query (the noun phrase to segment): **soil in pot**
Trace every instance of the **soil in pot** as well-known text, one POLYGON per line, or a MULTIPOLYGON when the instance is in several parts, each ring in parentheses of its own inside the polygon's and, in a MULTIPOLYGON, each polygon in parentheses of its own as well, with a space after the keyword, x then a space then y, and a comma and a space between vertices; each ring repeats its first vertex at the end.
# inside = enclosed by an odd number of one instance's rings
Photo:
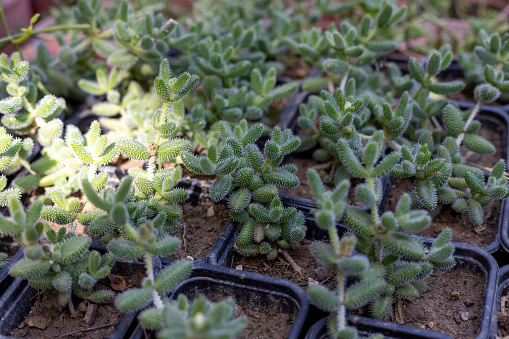
POLYGON ((186 202, 181 205, 183 210, 183 215, 180 220, 182 227, 174 236, 178 237, 182 239, 182 246, 169 257, 173 259, 186 259, 189 255, 194 259, 198 259, 207 256, 216 240, 218 239, 221 232, 230 218, 227 206, 223 204, 215 204, 209 201, 205 201, 198 205, 194 205, 190 202, 186 202))
MULTIPOLYGON (((257 294, 253 293, 248 296, 244 296, 240 299, 234 297, 235 301, 236 317, 245 316, 248 322, 246 327, 239 338, 242 339, 256 339, 269 338, 280 339, 287 338, 295 320, 296 314, 288 312, 289 311, 276 306, 282 302, 260 302, 257 294)), ((233 286, 223 286, 223 291, 216 291, 212 294, 206 292, 206 297, 211 301, 217 303, 235 295, 235 292, 230 290, 236 288, 233 286)), ((197 289, 196 294, 204 293, 197 289)))
POLYGON ((479 154, 468 150, 463 146, 461 147, 461 151, 467 164, 477 167, 476 165, 480 165, 485 166, 480 169, 490 172, 493 167, 500 159, 504 158, 504 153, 502 150, 504 149, 503 138, 504 133, 503 132, 504 125, 501 125, 489 123, 484 123, 476 134, 491 142, 495 146, 496 152, 493 154, 479 154))
POLYGON ((0 238, 0 252, 8 254, 7 259, 8 260, 9 260, 17 253, 20 248, 20 245, 13 239, 9 237, 4 237, 6 238, 0 238))
POLYGON ((292 267, 288 260, 281 254, 273 261, 269 261, 263 256, 243 256, 234 251, 231 266, 232 268, 239 269, 289 280, 294 282, 305 289, 311 283, 317 282, 331 289, 335 288, 337 284, 335 273, 320 265, 311 254, 310 247, 312 241, 304 238, 299 247, 287 251, 289 255, 302 270, 302 274, 298 274, 292 267))
POLYGON ((262 338, 286 338, 290 331, 293 324, 293 316, 283 311, 279 311, 270 307, 264 308, 260 308, 249 306, 244 307, 240 305, 236 305, 237 316, 246 316, 248 323, 245 329, 239 338, 241 339, 262 338))
MULTIPOLYGON (((480 247, 489 245, 493 242, 496 236, 496 230, 501 209, 501 204, 499 200, 494 202, 483 208, 484 214, 484 223, 481 227, 477 228, 473 226, 467 213, 457 213, 448 205, 444 206, 438 215, 434 217, 431 225, 423 231, 418 233, 420 235, 436 238, 445 228, 452 227, 452 240, 475 245, 480 247)), ((395 179, 389 192, 386 204, 386 210, 394 211, 400 197, 405 193, 410 191, 414 186, 413 180, 409 179, 395 179)))
MULTIPOLYGON (((68 309, 61 306, 55 293, 51 292, 46 294, 41 293, 37 295, 37 299, 29 314, 19 326, 11 332, 11 335, 18 338, 55 338, 61 336, 68 336, 88 338, 109 338, 114 332, 124 314, 116 309, 113 303, 105 304, 98 304, 96 312, 90 312, 91 316, 86 315, 84 312, 80 312, 78 317, 72 317, 68 309)), ((144 276, 141 271, 134 274, 125 276, 112 274, 107 278, 100 281, 101 288, 108 288, 119 291, 134 287, 140 287, 144 276)), ((79 305, 79 300, 74 300, 75 307, 79 305)))
MULTIPOLYGON (((296 165, 298 169, 296 174, 300 181, 300 185, 296 187, 292 188, 279 187, 278 189, 279 193, 284 194, 315 200, 308 182, 307 173, 308 168, 313 168, 320 170, 323 164, 313 159, 307 159, 294 157, 290 157, 286 162, 287 163, 296 165)), ((362 179, 350 178, 351 186, 348 194, 347 201, 350 204, 359 206, 362 205, 355 197, 355 186, 359 183, 365 182, 362 179)), ((334 189, 335 185, 325 185, 328 190, 334 189)))
POLYGON ((302 79, 308 77, 312 70, 312 68, 302 60, 298 58, 287 64, 282 74, 280 74, 284 77, 287 77, 293 80, 297 80, 302 79))
MULTIPOLYGON (((482 307, 482 296, 485 284, 485 280, 483 274, 474 271, 465 265, 459 264, 457 268, 449 270, 434 270, 433 274, 425 280, 429 288, 417 298, 402 301, 398 304, 394 305, 393 310, 389 317, 392 322, 439 332, 457 338, 475 338, 480 326, 482 307)), ((369 317, 369 309, 365 308, 354 313, 369 317)))

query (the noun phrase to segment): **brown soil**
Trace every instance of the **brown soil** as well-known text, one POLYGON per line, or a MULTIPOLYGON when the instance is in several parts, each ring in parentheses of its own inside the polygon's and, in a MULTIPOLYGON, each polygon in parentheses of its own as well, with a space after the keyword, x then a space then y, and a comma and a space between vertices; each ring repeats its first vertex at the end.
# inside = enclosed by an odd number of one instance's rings
MULTIPOLYGON (((12 336, 20 338, 55 338, 71 332, 93 328, 98 328, 90 331, 84 331, 74 335, 72 337, 91 338, 108 338, 112 335, 123 316, 122 312, 118 311, 112 303, 108 304, 97 305, 97 314, 93 322, 87 324, 83 317, 84 313, 80 311, 80 316, 75 318, 72 317, 68 309, 61 306, 55 293, 51 292, 46 294, 38 294, 35 303, 30 312, 23 322, 15 329, 11 333, 12 336)), ((136 272, 134 275, 125 276, 111 275, 110 279, 106 278, 99 282, 104 284, 102 288, 107 287, 119 291, 134 287, 139 287, 144 276, 143 272, 136 272)), ((79 302, 74 301, 75 308, 78 307, 79 302)))
POLYGON ((17 252, 20 248, 20 244, 11 238, 0 238, 0 252, 5 253, 8 255, 6 260, 10 260, 17 252))
MULTIPOLYGON (((309 199, 315 200, 308 182, 307 175, 307 170, 321 164, 317 161, 313 159, 291 158, 286 162, 288 163, 297 165, 298 170, 297 170, 296 174, 300 181, 300 185, 296 187, 292 188, 286 188, 282 187, 278 188, 279 193, 291 195, 309 199)), ((347 202, 351 204, 358 205, 363 205, 355 198, 355 187, 358 183, 362 183, 364 180, 353 178, 349 181, 351 181, 351 187, 348 194, 347 202)), ((328 190, 334 189, 336 187, 333 185, 325 185, 328 190)))
POLYGON ((246 316, 248 323, 245 329, 242 333, 239 338, 243 339, 282 338, 286 338, 290 332, 294 321, 294 317, 286 312, 269 307, 258 308, 251 305, 244 307, 240 305, 236 305, 237 311, 237 316, 246 316))
POLYGON ((122 156, 118 156, 110 165, 116 167, 117 167, 123 170, 128 170, 132 168, 143 168, 144 161, 131 160, 123 157, 122 156))
MULTIPOLYGON (((454 241, 472 244, 478 246, 485 246, 491 244, 494 240, 496 236, 496 230, 500 213, 501 206, 500 201, 495 201, 491 204, 483 208, 484 214, 484 223, 481 227, 477 228, 473 226, 467 213, 457 213, 448 205, 444 206, 438 215, 434 217, 431 225, 423 231, 416 234, 436 238, 446 227, 452 227, 452 240, 454 241)), ((402 194, 411 190, 414 186, 412 179, 395 179, 387 198, 386 206, 386 210, 394 211, 397 203, 402 194)))
POLYGON ((186 202, 182 205, 183 215, 180 220, 183 226, 175 235, 183 240, 182 245, 170 258, 179 259, 184 259, 190 255, 194 260, 205 257, 209 252, 230 218, 227 206, 222 204, 214 204, 211 202, 203 202, 199 205, 193 206, 192 202, 186 202), (209 216, 209 210, 215 213, 209 216))
POLYGON ((236 317, 245 316, 247 319, 247 326, 239 337, 241 339, 260 339, 269 338, 280 339, 287 338, 295 319, 296 314, 287 310, 282 309, 280 300, 274 300, 274 302, 260 302, 256 295, 246 300, 246 296, 239 298, 235 298, 235 291, 230 291, 234 286, 229 287, 225 287, 223 292, 215 293, 212 295, 207 294, 206 297, 213 302, 220 302, 232 296, 235 299, 236 317))
POLYGON ((480 154, 467 150, 463 145, 461 148, 461 152, 464 156, 465 161, 469 164, 473 166, 479 165, 486 168, 480 168, 489 172, 491 169, 500 159, 505 158, 505 154, 504 145, 502 140, 503 134, 503 125, 495 125, 489 124, 484 125, 484 123, 476 134, 484 138, 489 141, 495 146, 496 152, 493 154, 480 154))
POLYGON ((284 71, 282 75, 284 77, 288 77, 294 80, 301 79, 302 79, 308 76, 311 72, 312 68, 303 61, 300 59, 294 59, 294 62, 288 64, 284 71))
MULTIPOLYGON (((433 274, 426 280, 428 287, 418 298, 407 300, 402 300, 399 305, 393 305, 393 310, 389 317, 389 321, 415 327, 436 331, 457 338, 474 338, 479 330, 482 308, 482 296, 485 284, 484 276, 460 264, 458 268, 450 270, 434 270, 433 274), (468 320, 462 320, 462 315, 467 316, 464 312, 468 312, 468 320)), ((369 316, 369 309, 366 307, 360 310, 356 310, 354 313, 365 316, 369 316)))
POLYGON ((288 250, 288 252, 294 261, 302 268, 303 272, 302 277, 294 271, 281 253, 275 261, 270 261, 261 256, 247 257, 234 253, 231 267, 240 269, 239 265, 242 265, 242 270, 246 270, 252 272, 276 277, 292 281, 305 288, 311 283, 318 282, 331 289, 335 288, 337 283, 335 278, 336 274, 320 265, 311 254, 310 250, 311 240, 304 239, 296 249, 288 250))
POLYGON ((12 331, 11 335, 18 338, 55 338, 64 334, 83 329, 105 325, 97 330, 82 332, 74 337, 110 338, 123 315, 113 304, 99 305, 95 322, 91 325, 87 325, 82 317, 72 318, 67 308, 62 313, 62 308, 55 294, 50 294, 38 297, 30 313, 17 329, 12 331))

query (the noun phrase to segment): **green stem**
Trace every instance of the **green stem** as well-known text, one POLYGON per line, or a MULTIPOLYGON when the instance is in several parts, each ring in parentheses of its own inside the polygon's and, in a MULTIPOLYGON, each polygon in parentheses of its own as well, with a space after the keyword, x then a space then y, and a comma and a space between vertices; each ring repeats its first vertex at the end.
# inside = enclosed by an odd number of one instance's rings
MULTIPOLYGON (((463 130, 465 131, 473 121, 478 112, 480 111, 482 104, 481 102, 477 102, 469 116, 464 126, 463 130)), ((456 142, 458 146, 458 147, 462 145, 461 144, 465 136, 465 132, 462 132, 458 137, 456 142)))
POLYGON ((383 246, 380 242, 379 239, 375 239, 374 248, 375 246, 375 258, 376 262, 381 263, 382 263, 383 255, 383 246))
POLYGON ((340 245, 339 236, 337 232, 337 228, 335 226, 331 227, 328 229, 329 237, 335 253, 338 254, 340 253, 340 245))
POLYGON ((152 155, 149 160, 149 163, 147 169, 147 180, 153 182, 155 173, 155 157, 156 156, 152 155))
MULTIPOLYGON (((339 303, 340 305, 337 316, 337 325, 338 331, 345 329, 346 325, 345 319, 346 315, 345 306, 343 305, 344 301, 344 292, 345 276, 343 271, 338 269, 337 272, 337 287, 339 303)), ((328 231, 330 240, 333 247, 334 251, 337 256, 340 256, 341 249, 340 244, 339 235, 338 235, 336 226, 334 225, 333 227, 329 227, 328 231)))
MULTIPOLYGON (((82 30, 90 28, 90 24, 76 24, 72 25, 57 25, 49 27, 36 30, 33 30, 31 35, 34 35, 42 33, 49 33, 58 31, 73 30, 82 30)), ((17 38, 21 37, 24 33, 18 33, 11 36, 7 36, 2 38, 0 38, 0 44, 5 42, 9 42, 17 38)))
POLYGON ((10 37, 10 33, 9 30, 5 16, 2 4, 0 1, 0 17, 2 21, 3 26, 6 37, 10 37))
MULTIPOLYGON (((347 69, 347 70, 341 81, 340 86, 341 91, 345 91, 346 84, 347 82, 350 69, 349 65, 347 69)), ((335 93, 330 93, 333 94, 335 93)))
POLYGON ((346 310, 344 304, 344 288, 345 280, 344 273, 340 270, 337 271, 338 278, 337 289, 338 297, 340 304, 340 306, 337 312, 337 323, 338 333, 346 328, 346 310))
POLYGON ((36 174, 32 169, 30 164, 27 160, 20 158, 19 159, 20 164, 31 174, 33 175, 37 175, 36 174))
MULTIPOLYGON (((377 201, 376 201, 371 204, 370 209, 371 207, 371 216, 374 222, 375 233, 379 233, 378 232, 380 228, 380 222, 378 214, 378 210, 377 201)), ((377 262, 381 262, 383 257, 383 246, 376 237, 375 239, 375 259, 377 262)), ((375 192, 374 178, 370 176, 366 177, 366 182, 369 188, 374 192, 375 192)))
POLYGON ((155 289, 155 282, 153 268, 152 255, 148 252, 146 252, 144 256, 145 260, 146 270, 148 279, 151 283, 152 288, 153 292, 153 299, 154 305, 161 313, 164 308, 164 305, 161 298, 158 293, 155 289))
MULTIPOLYGON (((377 201, 375 200, 371 205, 370 207, 373 220, 375 223, 375 227, 378 227, 379 219, 378 214, 378 210, 377 201)), ((370 176, 369 175, 366 179, 366 182, 368 186, 372 191, 372 192, 376 193, 374 181, 374 178, 370 176)))

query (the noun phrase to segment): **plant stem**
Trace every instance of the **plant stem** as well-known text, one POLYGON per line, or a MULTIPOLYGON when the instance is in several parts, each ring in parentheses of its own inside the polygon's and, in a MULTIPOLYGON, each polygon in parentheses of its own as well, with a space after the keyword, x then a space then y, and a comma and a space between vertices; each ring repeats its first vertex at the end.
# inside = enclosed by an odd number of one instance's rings
POLYGON ((149 160, 149 161, 147 169, 147 180, 151 181, 151 183, 154 179, 155 169, 155 157, 156 156, 152 155, 149 160))
POLYGON ((0 17, 2 21, 3 26, 6 37, 9 37, 10 39, 10 34, 9 30, 5 16, 2 4, 0 1, 0 17))
POLYGON ((346 325, 346 320, 345 322, 346 314, 346 310, 344 304, 344 284, 345 280, 344 273, 340 270, 337 271, 338 279, 337 290, 339 302, 340 302, 340 306, 337 312, 337 324, 338 332, 339 332, 345 329, 346 325))
MULTIPOLYGON (((82 30, 90 28, 90 24, 76 24, 72 25, 57 25, 49 27, 36 30, 33 30, 31 35, 34 35, 42 33, 49 33, 58 31, 73 30, 82 30)), ((24 34, 22 33, 18 33, 11 36, 7 36, 2 38, 0 38, 0 44, 6 42, 10 42, 15 39, 18 38, 24 34)))
POLYGON ((328 229, 329 236, 330 240, 335 252, 338 254, 340 253, 340 244, 339 237, 337 232, 337 228, 334 226, 328 229))
MULTIPOLYGON (((378 210, 377 201, 376 201, 371 204, 370 209, 371 207, 371 216, 374 222, 375 233, 378 233, 380 226, 380 222, 378 214, 378 210)), ((375 260, 378 262, 382 262, 383 252, 383 247, 382 245, 376 237, 375 239, 375 260)), ((374 182, 374 178, 370 176, 366 177, 366 182, 368 186, 374 193, 376 192, 374 182)))
POLYGON ((156 308, 160 311, 164 310, 164 305, 161 298, 158 293, 155 289, 153 266, 152 257, 150 253, 146 252, 144 256, 145 258, 145 263, 146 267, 147 277, 151 283, 153 291, 153 301, 156 308))
MULTIPOLYGON (((472 122, 479 111, 482 105, 482 103, 481 102, 477 102, 469 116, 464 126, 464 130, 466 130, 472 122)), ((456 142, 458 147, 462 145, 461 144, 465 136, 465 132, 462 132, 458 137, 456 142)))
POLYGON ((36 174, 32 169, 30 164, 27 160, 20 158, 19 159, 20 164, 31 174, 33 175, 37 175, 36 174))
MULTIPOLYGON (((339 303, 341 305, 338 311, 337 318, 337 326, 339 332, 344 329, 346 325, 345 318, 346 314, 345 313, 345 308, 343 304, 344 300, 344 285, 345 277, 343 271, 338 269, 337 272, 337 276, 338 280, 337 287, 339 303)), ((341 256, 340 252, 341 252, 339 236, 338 237, 337 229, 334 224, 334 227, 329 227, 328 231, 330 240, 334 250, 337 256, 341 256)))
MULTIPOLYGON (((348 78, 348 76, 350 68, 348 67, 346 72, 341 81, 340 85, 340 89, 344 92, 348 78)), ((331 94, 333 94, 332 92, 331 94)))
MULTIPOLYGON (((377 201, 375 201, 370 205, 372 217, 375 224, 375 227, 378 227, 379 219, 378 214, 378 210, 377 201)), ((374 183, 374 178, 370 176, 369 175, 366 179, 366 182, 368 186, 376 196, 375 184, 374 183)))

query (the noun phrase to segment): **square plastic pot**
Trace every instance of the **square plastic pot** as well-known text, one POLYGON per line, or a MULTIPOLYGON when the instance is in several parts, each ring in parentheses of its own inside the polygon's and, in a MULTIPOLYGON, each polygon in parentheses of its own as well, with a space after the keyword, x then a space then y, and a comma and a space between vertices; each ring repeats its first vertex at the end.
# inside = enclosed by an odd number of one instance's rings
MULTIPOLYGON (((18 250, 9 260, 7 264, 1 269, 0 270, 0 299, 12 284, 14 281, 16 279, 9 275, 10 268, 18 261, 23 258, 23 252, 22 250, 18 250)), ((0 309, 0 316, 3 312, 2 308, 0 309)))
MULTIPOLYGON (((285 280, 244 271, 239 271, 225 267, 209 265, 204 263, 195 263, 191 276, 174 290, 170 295, 170 299, 175 300, 182 293, 191 301, 203 294, 208 300, 213 299, 219 294, 234 298, 237 304, 246 307, 279 309, 285 312, 294 314, 294 321, 287 339, 297 339, 303 336, 302 330, 309 310, 309 299, 303 290, 295 283, 285 280)), ((129 338, 134 339, 145 338, 143 328, 139 323, 136 332, 129 338)))
MULTIPOLYGON (((15 278, 7 290, 0 298, 0 336, 3 338, 8 338, 12 330, 17 328, 22 321, 27 317, 31 309, 35 303, 38 290, 30 286, 25 279, 15 278)), ((110 338, 113 339, 120 339, 128 337, 128 334, 133 332, 136 322, 135 323, 137 312, 129 312, 123 316, 114 333, 110 338)), ((145 270, 145 266, 140 263, 116 262, 112 270, 113 274, 131 274, 145 270)), ((157 257, 154 257, 154 271, 158 273, 161 264, 157 257)))
MULTIPOLYGON (((476 339, 483 339, 492 338, 492 322, 498 274, 498 266, 495 259, 488 253, 476 246, 460 243, 451 242, 455 247, 455 251, 454 256, 457 261, 456 269, 465 268, 471 269, 483 274, 486 282, 483 292, 483 296, 480 326, 476 339)), ((377 333, 383 334, 385 338, 405 339, 410 338, 451 339, 452 337, 441 333, 409 326, 369 318, 355 315, 348 315, 348 325, 358 328, 360 334, 367 335, 371 335, 377 333)), ((327 319, 324 318, 311 327, 306 336, 305 339, 327 338, 327 319)), ((434 239, 414 236, 420 238, 429 247, 434 239)))
MULTIPOLYGON (((228 248, 232 247, 235 233, 235 226, 233 222, 229 221, 218 236, 209 252, 204 256, 199 258, 195 258, 195 262, 212 264, 213 265, 224 265, 228 248)), ((183 179, 177 185, 177 187, 186 189, 189 195, 189 201, 194 204, 198 204, 204 201, 210 201, 210 195, 208 194, 211 183, 203 180, 193 179, 183 179)), ((107 172, 109 176, 108 181, 106 185, 116 189, 127 172, 118 168, 111 166, 99 166, 99 172, 107 172)), ((99 238, 94 238, 90 247, 104 253, 107 251, 106 247, 99 238)), ((177 260, 165 257, 158 257, 164 265, 169 265, 177 260)))
MULTIPOLYGON (((328 231, 321 229, 317 226, 313 216, 311 215, 310 210, 302 207, 297 204, 293 203, 291 199, 281 199, 285 207, 297 207, 304 213, 307 229, 305 238, 312 241, 325 241, 329 240, 328 231)), ((221 260, 219 264, 232 268, 234 251, 233 246, 235 242, 238 229, 235 233, 228 241, 228 245, 221 254, 221 260)), ((309 314, 303 326, 304 330, 308 329, 326 314, 311 304, 309 314)), ((341 236, 349 230, 343 225, 338 223, 337 228, 339 236, 341 236)), ((263 275, 263 277, 274 278, 269 276, 263 275)), ((246 271, 238 271, 241 272, 250 272, 246 271)), ((284 280, 289 282, 288 280, 284 280)))

